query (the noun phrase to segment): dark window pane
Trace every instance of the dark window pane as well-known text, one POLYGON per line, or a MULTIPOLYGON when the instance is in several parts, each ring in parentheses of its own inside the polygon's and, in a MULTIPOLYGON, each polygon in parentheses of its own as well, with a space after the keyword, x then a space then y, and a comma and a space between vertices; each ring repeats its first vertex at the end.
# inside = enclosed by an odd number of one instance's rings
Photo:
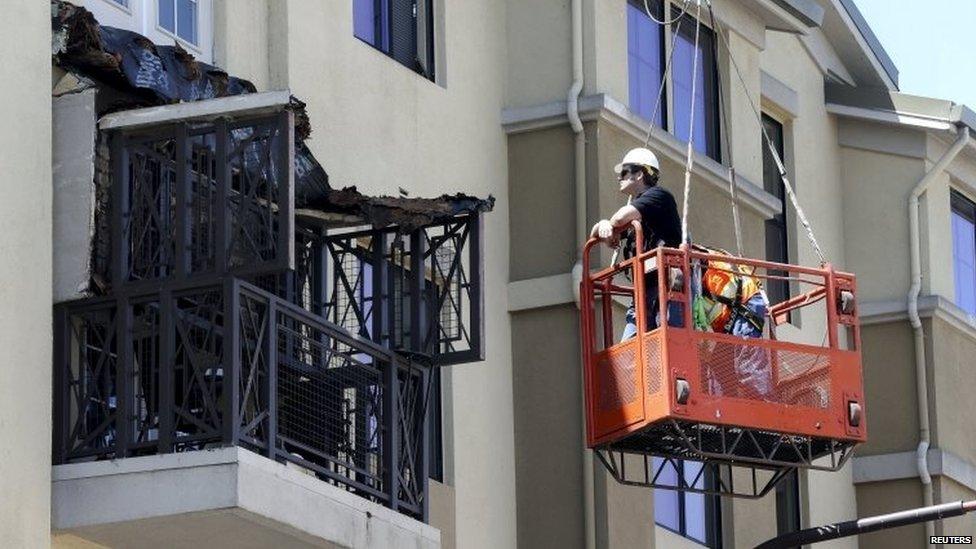
MULTIPOLYGON (((766 260, 781 263, 789 263, 787 222, 786 224, 786 195, 783 180, 775 159, 764 137, 763 142, 763 186, 766 191, 779 199, 780 205, 780 211, 773 219, 765 221, 766 245, 766 260)), ((762 118, 763 127, 767 137, 782 160, 783 154, 783 126, 772 118, 764 114, 762 118)), ((788 281, 769 279, 766 286, 767 294, 772 304, 780 302, 789 297, 789 286, 788 281)), ((780 276, 785 276, 789 273, 781 271, 771 271, 769 275, 780 276)))
POLYGON ((629 101, 631 110, 648 120, 654 115, 654 124, 663 127, 663 113, 664 109, 663 99, 655 115, 654 110, 660 91, 662 72, 662 57, 663 35, 661 27, 652 21, 644 10, 643 1, 639 1, 637 5, 628 2, 628 51, 629 101))
POLYGON ((193 44, 198 44, 197 27, 197 2, 194 0, 177 0, 178 4, 177 17, 177 24, 178 36, 184 40, 193 44))
POLYGON ((976 313, 976 227, 971 219, 954 208, 952 214, 952 243, 953 275, 956 291, 956 305, 971 315, 976 313))
POLYGON ((776 500, 777 534, 781 534, 798 531, 800 526, 799 481, 797 471, 794 470, 783 480, 776 486, 776 500))
POLYGON ((695 150, 719 160, 718 133, 718 99, 715 74, 716 68, 712 45, 713 37, 710 30, 704 26, 700 27, 697 49, 695 45, 696 25, 694 19, 686 15, 677 26, 678 35, 672 62, 673 109, 674 121, 673 131, 678 140, 689 141, 689 125, 692 113, 694 113, 694 125, 691 137, 695 150), (695 89, 694 99, 692 102, 692 89, 694 83, 695 89), (696 54, 698 59, 696 69, 695 62, 696 54))
MULTIPOLYGON (((685 515, 684 519, 685 525, 685 536, 706 544, 708 539, 707 532, 706 501, 706 495, 688 492, 683 494, 685 515)), ((693 461, 683 461, 683 467, 684 479, 687 484, 699 489, 705 489, 705 475, 702 470, 703 464, 693 461)))
MULTIPOLYGON (((654 517, 657 524, 680 533, 680 516, 679 501, 680 493, 672 490, 654 489, 654 517)), ((678 462, 669 462, 658 477, 658 484, 678 486, 678 472, 673 465, 678 462)), ((655 472, 662 462, 661 458, 654 457, 654 466, 655 472)))
POLYGON ((158 0, 158 22, 159 26, 171 32, 175 33, 176 29, 175 6, 175 0, 158 0))
POLYGON ((376 0, 353 0, 354 35, 359 38, 375 46, 376 42, 378 21, 378 13, 376 0))

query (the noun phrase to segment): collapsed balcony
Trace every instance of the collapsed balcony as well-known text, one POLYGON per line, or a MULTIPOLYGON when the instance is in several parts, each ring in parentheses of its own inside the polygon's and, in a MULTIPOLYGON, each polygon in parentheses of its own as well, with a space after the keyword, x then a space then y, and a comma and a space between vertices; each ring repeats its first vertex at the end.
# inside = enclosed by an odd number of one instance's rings
POLYGON ((465 197, 428 200, 362 197, 352 189, 314 193, 296 173, 295 104, 286 91, 123 112, 101 118, 99 138, 107 155, 96 174, 92 202, 94 220, 87 296, 55 304, 54 464, 62 464, 181 452, 236 445, 297 467, 360 496, 426 522, 432 412, 438 410, 434 379, 437 367, 484 359, 481 214, 491 203, 465 197))

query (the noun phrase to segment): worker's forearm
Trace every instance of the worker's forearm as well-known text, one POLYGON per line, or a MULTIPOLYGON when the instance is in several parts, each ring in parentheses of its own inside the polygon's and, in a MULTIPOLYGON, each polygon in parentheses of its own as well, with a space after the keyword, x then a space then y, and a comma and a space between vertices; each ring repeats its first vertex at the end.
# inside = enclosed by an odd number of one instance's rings
POLYGON ((609 221, 614 228, 620 228, 625 226, 632 221, 640 218, 640 215, 637 209, 630 205, 626 205, 618 210, 609 220, 609 221))

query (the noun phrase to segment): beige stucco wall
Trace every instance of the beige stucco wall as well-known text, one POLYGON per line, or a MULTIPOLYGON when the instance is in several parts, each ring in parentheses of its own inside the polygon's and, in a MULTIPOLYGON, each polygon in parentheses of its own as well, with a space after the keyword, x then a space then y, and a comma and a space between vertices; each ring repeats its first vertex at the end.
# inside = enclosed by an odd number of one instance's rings
MULTIPOLYGON (((918 441, 918 427, 914 353, 914 343, 911 328, 907 322, 901 321, 862 327, 862 353, 865 394, 865 410, 868 423, 868 442, 858 449, 859 455, 867 455, 909 451, 914 449, 918 441)), ((924 325, 930 326, 931 322, 925 321, 924 325)))
POLYGON ((0 538, 5 546, 31 548, 50 545, 50 493, 52 350, 52 230, 51 121, 50 9, 48 3, 34 0, 15 0, 5 3, 5 16, 0 24, 3 77, 0 87, 0 117, 5 121, 0 131, 0 240, 0 352, 0 466, 0 538))
POLYGON ((842 173, 845 190, 842 206, 847 232, 846 236, 849 253, 848 267, 858 275, 858 286, 861 302, 896 300, 904 301, 909 287, 910 270, 908 240, 909 235, 907 201, 911 189, 923 175, 924 165, 919 159, 845 147, 842 151, 843 169, 842 173), (904 243, 900 245, 891 245, 892 241, 904 243))
POLYGON ((931 388, 933 415, 933 436, 932 445, 953 453, 976 465, 976 440, 972 435, 972 418, 976 416, 976 404, 971 394, 976 384, 976 373, 973 369, 973 358, 976 354, 976 341, 971 330, 964 331, 937 317, 930 322, 931 353, 930 364, 932 384, 931 388))
POLYGON ((276 2, 277 6, 269 5, 269 0, 216 0, 214 4, 214 64, 234 75, 250 80, 257 87, 258 91, 268 91, 280 87, 272 85, 272 65, 280 60, 272 60, 272 52, 269 48, 272 41, 271 33, 276 22, 272 20, 272 13, 286 9, 282 3, 276 2))
POLYGON ((579 347, 576 335, 578 315, 574 305, 569 305, 522 312, 512 315, 513 362, 516 366, 513 373, 515 408, 515 455, 517 490, 518 542, 519 547, 552 547, 583 548, 582 452, 579 347))
POLYGON ((506 2, 507 74, 508 82, 505 107, 520 107, 536 105, 565 99, 572 81, 571 15, 570 0, 538 0, 530 2, 511 0, 506 2))
POLYGON ((306 102, 314 133, 308 145, 328 172, 333 187, 353 185, 370 194, 397 194, 399 186, 420 197, 459 192, 497 197, 496 210, 485 217, 486 362, 452 367, 453 394, 445 395, 453 410, 453 461, 457 547, 514 547, 515 543, 515 494, 510 333, 505 295, 508 278, 507 155, 499 115, 504 99, 506 77, 505 4, 446 1, 443 44, 447 64, 439 67, 448 75, 442 85, 426 80, 353 36, 352 3, 290 0, 283 16, 287 33, 272 32, 272 51, 277 40, 287 40, 286 59, 288 88, 306 102))
MULTIPOLYGON (((934 488, 939 502, 972 501, 976 496, 976 492, 948 478, 943 476, 933 479, 934 488)), ((976 535, 976 519, 970 514, 941 520, 941 529, 937 529, 937 535, 967 535, 971 536, 976 535)))
MULTIPOLYGON (((868 517, 923 506, 921 485, 916 478, 895 481, 860 484, 857 488, 857 508, 859 517, 868 517)), ((926 543, 924 523, 883 530, 858 536, 858 548, 863 549, 882 549, 901 548, 910 549, 932 547, 926 543)))

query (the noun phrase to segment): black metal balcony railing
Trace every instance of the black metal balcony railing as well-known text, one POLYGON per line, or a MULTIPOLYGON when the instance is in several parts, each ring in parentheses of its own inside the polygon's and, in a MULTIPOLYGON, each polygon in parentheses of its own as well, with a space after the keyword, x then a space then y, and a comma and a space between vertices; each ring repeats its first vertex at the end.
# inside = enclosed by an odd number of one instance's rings
POLYGON ((230 277, 222 286, 173 288, 154 293, 63 304, 56 307, 55 464, 171 452, 237 444, 276 459, 298 463, 328 482, 421 519, 426 516, 425 409, 429 393, 429 369, 416 367, 393 352, 241 280, 230 277))
POLYGON ((484 359, 481 219, 478 211, 438 216, 421 227, 343 228, 309 222, 296 226, 294 202, 294 114, 284 109, 277 113, 185 121, 157 127, 110 131, 111 167, 96 174, 97 196, 94 273, 106 295, 55 305, 54 423, 53 460, 57 464, 240 445, 276 460, 297 463, 328 482, 422 520, 427 520, 427 486, 431 430, 432 367, 484 359))

